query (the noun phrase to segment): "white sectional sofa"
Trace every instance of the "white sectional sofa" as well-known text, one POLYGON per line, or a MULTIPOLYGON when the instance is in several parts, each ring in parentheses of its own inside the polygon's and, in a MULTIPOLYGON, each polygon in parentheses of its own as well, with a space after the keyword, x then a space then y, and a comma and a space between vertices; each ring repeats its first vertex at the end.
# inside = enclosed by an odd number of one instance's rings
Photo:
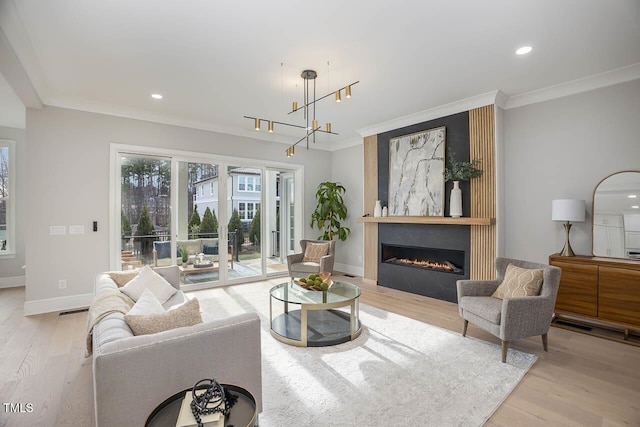
MULTIPOLYGON (((93 381, 96 426, 102 427, 142 426, 156 406, 175 393, 191 387, 200 379, 213 378, 222 383, 238 385, 250 391, 256 400, 259 413, 262 409, 261 345, 260 319, 257 313, 249 313, 206 321, 208 315, 203 323, 147 335, 134 336, 122 313, 111 313, 102 318, 93 328, 93 381)), ((178 266, 171 266, 154 269, 178 290, 163 306, 168 308, 186 301, 184 293, 180 291, 178 266)), ((107 272, 96 276, 94 291, 96 295, 119 289, 116 283, 107 272)))

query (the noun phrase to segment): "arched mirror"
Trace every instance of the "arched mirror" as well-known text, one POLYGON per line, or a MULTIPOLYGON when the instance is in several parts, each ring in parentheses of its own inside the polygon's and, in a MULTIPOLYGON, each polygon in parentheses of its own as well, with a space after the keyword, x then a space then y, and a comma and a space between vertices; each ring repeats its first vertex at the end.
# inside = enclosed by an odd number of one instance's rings
POLYGON ((593 199, 593 243, 592 248, 594 256, 640 259, 640 171, 622 171, 611 175, 603 179, 594 190, 593 199))

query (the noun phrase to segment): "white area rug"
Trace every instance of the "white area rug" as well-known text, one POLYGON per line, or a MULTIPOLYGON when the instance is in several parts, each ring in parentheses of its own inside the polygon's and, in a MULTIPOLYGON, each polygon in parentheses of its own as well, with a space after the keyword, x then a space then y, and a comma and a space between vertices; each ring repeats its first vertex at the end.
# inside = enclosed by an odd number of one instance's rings
POLYGON ((306 426, 338 427, 353 426, 482 426, 516 386, 536 360, 536 356, 510 349, 506 364, 501 363, 501 346, 468 337, 362 304, 360 308, 360 317, 364 327, 362 334, 355 341, 334 346, 314 348, 298 348, 281 343, 270 336, 268 296, 260 295, 260 300, 248 301, 245 294, 237 300, 226 293, 211 299, 201 299, 202 310, 220 315, 220 311, 237 311, 232 307, 258 311, 262 319, 263 411, 260 416, 260 426, 265 427, 306 426))

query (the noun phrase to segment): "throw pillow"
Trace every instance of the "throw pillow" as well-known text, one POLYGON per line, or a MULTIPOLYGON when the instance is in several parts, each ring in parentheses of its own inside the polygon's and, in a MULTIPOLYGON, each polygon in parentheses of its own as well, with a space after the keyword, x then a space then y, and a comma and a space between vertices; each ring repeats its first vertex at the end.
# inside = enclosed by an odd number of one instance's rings
POLYGON ((132 300, 137 301, 141 296, 145 289, 149 289, 155 296, 162 305, 172 296, 177 292, 177 289, 167 282, 164 278, 154 271, 148 266, 144 266, 137 275, 123 287, 120 290, 132 299, 132 300))
POLYGON ((122 287, 135 277, 136 277, 139 272, 139 268, 135 270, 117 271, 108 272, 108 274, 111 278, 116 283, 119 288, 122 287))
POLYGON ((152 334, 176 328, 190 326, 202 323, 202 318, 200 312, 199 301, 195 298, 188 301, 175 309, 159 314, 154 314, 132 315, 128 314, 124 316, 125 320, 131 329, 134 335, 141 335, 152 334))
POLYGON ((149 289, 145 289, 141 296, 131 309, 126 314, 131 315, 160 314, 165 312, 163 307, 156 297, 149 289))
POLYGON ((527 269, 508 264, 503 281, 492 295, 493 297, 501 299, 517 297, 534 296, 539 294, 543 281, 543 269, 527 269))
POLYGON ((171 242, 169 241, 165 241, 163 242, 153 242, 154 248, 156 250, 157 254, 157 259, 171 258, 170 252, 171 254, 171 242))
POLYGON ((218 255, 218 245, 210 245, 204 244, 203 247, 203 253, 206 255, 218 255))
POLYGON ((327 255, 329 247, 329 243, 314 243, 308 242, 305 251, 302 262, 319 262, 323 256, 327 255))

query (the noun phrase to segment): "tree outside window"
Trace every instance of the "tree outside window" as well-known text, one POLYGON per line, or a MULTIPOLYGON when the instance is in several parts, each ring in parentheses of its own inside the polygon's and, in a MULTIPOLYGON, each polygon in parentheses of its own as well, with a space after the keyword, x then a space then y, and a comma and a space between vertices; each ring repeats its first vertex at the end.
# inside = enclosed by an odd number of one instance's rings
POLYGON ((1 140, 0 142, 0 251, 8 251, 11 246, 11 242, 9 242, 10 229, 11 225, 9 223, 11 219, 9 213, 9 207, 11 202, 10 185, 10 154, 8 145, 3 145, 1 140))

